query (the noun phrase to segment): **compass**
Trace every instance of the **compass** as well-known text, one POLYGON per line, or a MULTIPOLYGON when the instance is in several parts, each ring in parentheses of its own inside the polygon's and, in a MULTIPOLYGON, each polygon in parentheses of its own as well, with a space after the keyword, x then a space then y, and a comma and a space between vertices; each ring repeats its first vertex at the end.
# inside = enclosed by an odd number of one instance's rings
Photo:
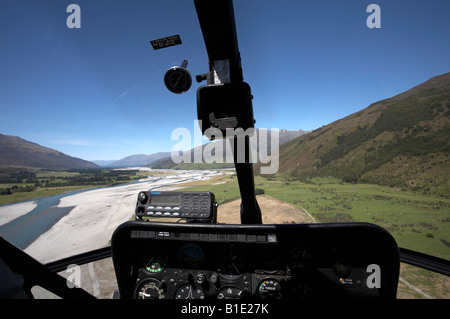
POLYGON ((189 71, 186 68, 188 62, 184 59, 182 66, 176 66, 172 67, 166 71, 164 78, 164 82, 169 91, 174 93, 179 94, 187 92, 190 88, 192 84, 192 78, 189 71))

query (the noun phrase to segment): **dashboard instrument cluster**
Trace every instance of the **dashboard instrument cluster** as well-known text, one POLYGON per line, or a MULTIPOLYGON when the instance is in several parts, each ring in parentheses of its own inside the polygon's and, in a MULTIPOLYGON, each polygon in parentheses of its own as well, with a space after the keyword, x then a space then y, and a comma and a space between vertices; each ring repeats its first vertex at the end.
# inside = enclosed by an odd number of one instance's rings
POLYGON ((395 298, 398 278, 399 258, 397 245, 388 233, 376 225, 362 223, 342 224, 260 225, 230 225, 155 223, 133 221, 121 225, 113 235, 112 252, 121 299, 239 299, 280 300, 330 298, 395 298))

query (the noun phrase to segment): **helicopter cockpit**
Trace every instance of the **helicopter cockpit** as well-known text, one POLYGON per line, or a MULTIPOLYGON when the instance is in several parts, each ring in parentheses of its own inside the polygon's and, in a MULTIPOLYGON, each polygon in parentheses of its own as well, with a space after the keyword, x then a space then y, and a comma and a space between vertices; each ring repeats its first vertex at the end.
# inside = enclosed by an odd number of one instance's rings
MULTIPOLYGON (((139 192, 136 208, 136 220, 122 225, 115 232, 112 239, 112 253, 121 298, 152 299, 248 299, 252 300, 322 298, 395 298, 399 271, 399 254, 395 240, 380 227, 370 224, 334 224, 262 225, 261 212, 255 197, 252 164, 249 160, 248 135, 241 133, 254 127, 251 88, 244 82, 236 31, 232 1, 223 1, 219 4, 206 1, 196 0, 195 4, 209 59, 210 72, 197 77, 198 82, 207 79, 207 84, 197 90, 197 119, 203 123, 202 131, 210 140, 225 136, 233 140, 235 165, 242 199, 241 210, 241 225, 216 224, 217 207, 212 192, 139 192), (147 217, 172 217, 186 219, 187 223, 164 223, 144 220, 147 217), (237 147, 239 143, 245 144, 244 153, 237 147)), ((190 83, 187 72, 183 72, 172 87, 166 83, 174 93, 180 93, 180 88, 175 84, 190 83)))
MULTIPOLYGON (((235 23, 233 4, 231 0, 216 1, 194 0, 197 13, 209 60, 209 71, 196 77, 197 82, 207 81, 197 92, 197 119, 202 123, 201 132, 211 140, 228 138, 232 146, 235 168, 241 197, 240 214, 241 224, 218 223, 217 218, 220 209, 212 192, 157 191, 143 190, 137 194, 134 219, 121 224, 112 235, 110 246, 42 266, 1 238, 0 243, 5 262, 14 272, 24 275, 24 291, 37 283, 63 297, 72 298, 93 298, 81 289, 68 289, 65 279, 55 274, 71 264, 79 264, 107 257, 112 257, 118 288, 114 295, 114 299, 184 299, 217 300, 233 299, 254 302, 273 300, 330 299, 396 299, 401 260, 445 273, 444 266, 436 259, 437 264, 427 263, 422 255, 399 248, 391 234, 378 225, 359 222, 299 224, 263 224, 262 213, 255 195, 253 165, 250 159, 249 137, 255 127, 251 87, 244 81, 235 23)), ((182 65, 168 69, 164 81, 168 90, 180 95, 191 87, 192 79, 187 67, 188 61, 184 60, 182 65)), ((177 45, 178 37, 153 40, 153 46, 177 45)))

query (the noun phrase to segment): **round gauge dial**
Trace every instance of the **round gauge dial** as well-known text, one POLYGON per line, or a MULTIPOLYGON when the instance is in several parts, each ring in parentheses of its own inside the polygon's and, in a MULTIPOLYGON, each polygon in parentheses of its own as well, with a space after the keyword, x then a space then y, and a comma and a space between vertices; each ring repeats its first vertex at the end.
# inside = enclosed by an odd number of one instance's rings
POLYGON ((293 271, 300 271, 307 270, 311 265, 312 258, 309 252, 303 247, 295 247, 290 253, 290 263, 293 271))
POLYGON ((158 273, 162 271, 166 266, 169 258, 167 250, 159 245, 156 245, 149 250, 143 253, 142 259, 144 272, 148 274, 158 273))
POLYGON ((261 262, 259 266, 261 270, 262 270, 266 273, 269 273, 273 274, 277 272, 280 268, 280 257, 278 256, 278 252, 276 249, 270 248, 266 248, 268 249, 263 249, 259 251, 258 252, 258 259, 262 261, 261 262))
POLYGON ((194 284, 185 284, 178 289, 175 294, 175 299, 203 299, 205 298, 203 290, 198 286, 194 284))
POLYGON ((153 279, 148 279, 140 282, 136 288, 135 293, 135 298, 138 299, 164 299, 164 295, 162 290, 159 287, 159 282, 153 279))
POLYGON ((241 299, 242 290, 235 286, 224 286, 226 287, 222 287, 217 293, 217 299, 241 299))
POLYGON ((278 280, 271 278, 267 278, 269 279, 266 279, 259 285, 258 290, 259 295, 261 299, 281 299, 282 295, 281 288, 280 284, 278 280))
POLYGON ((157 273, 161 271, 165 268, 166 263, 161 259, 157 258, 153 258, 146 264, 144 269, 148 272, 153 273, 157 273))
POLYGON ((205 260, 205 255, 201 247, 193 243, 188 243, 180 247, 177 253, 178 262, 186 268, 196 268, 200 267, 205 260))
POLYGON ((184 93, 184 92, 188 91, 192 84, 192 78, 188 70, 182 67, 175 66, 166 71, 164 78, 164 82, 167 88, 172 92, 178 94, 184 93))

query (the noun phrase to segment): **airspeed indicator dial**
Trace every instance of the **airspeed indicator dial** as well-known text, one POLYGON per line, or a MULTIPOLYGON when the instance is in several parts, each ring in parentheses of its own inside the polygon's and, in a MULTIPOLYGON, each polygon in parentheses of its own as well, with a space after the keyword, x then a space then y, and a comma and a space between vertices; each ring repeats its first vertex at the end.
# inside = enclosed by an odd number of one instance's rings
POLYGON ((155 280, 151 279, 147 279, 149 280, 143 280, 137 287, 135 293, 135 298, 138 299, 164 299, 164 295, 163 291, 159 288, 159 282, 155 280))

